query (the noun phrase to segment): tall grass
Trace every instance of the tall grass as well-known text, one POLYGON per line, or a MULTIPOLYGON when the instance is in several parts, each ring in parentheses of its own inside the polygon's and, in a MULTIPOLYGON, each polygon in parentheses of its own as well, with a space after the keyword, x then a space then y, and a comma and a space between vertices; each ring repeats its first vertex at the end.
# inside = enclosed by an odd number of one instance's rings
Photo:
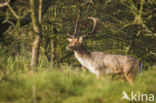
POLYGON ((36 89, 35 99, 37 103, 129 103, 129 101, 127 100, 121 100, 122 95, 123 96, 122 92, 125 91, 129 96, 132 90, 135 93, 139 92, 143 93, 152 94, 156 95, 156 68, 154 67, 149 69, 138 75, 135 81, 133 86, 129 85, 129 83, 124 81, 117 77, 115 78, 110 78, 110 76, 106 75, 105 75, 100 79, 96 79, 96 76, 92 74, 89 72, 84 72, 79 68, 74 68, 70 66, 50 67, 45 57, 40 57, 40 62, 34 73, 29 72, 29 57, 23 57, 13 58, 8 56, 8 57, 4 56, 6 57, 1 58, 0 62, 3 67, 5 74, 1 80, 0 81, 0 103, 32 103, 33 101, 33 85, 35 85, 36 89))

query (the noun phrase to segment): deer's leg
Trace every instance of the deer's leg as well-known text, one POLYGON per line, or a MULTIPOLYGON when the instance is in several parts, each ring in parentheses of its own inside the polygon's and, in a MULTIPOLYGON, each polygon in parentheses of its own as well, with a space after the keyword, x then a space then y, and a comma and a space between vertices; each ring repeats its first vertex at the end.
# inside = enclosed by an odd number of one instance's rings
POLYGON ((101 77, 100 73, 96 73, 97 80, 98 79, 101 77))
POLYGON ((122 80, 126 81, 126 78, 124 74, 121 75, 122 80))
POLYGON ((133 84, 133 82, 137 74, 138 70, 138 65, 135 65, 133 66, 129 69, 126 70, 130 70, 124 73, 126 78, 129 82, 131 84, 133 84))
POLYGON ((122 73, 122 70, 119 68, 114 68, 114 73, 117 74, 117 75, 122 73))
POLYGON ((122 75, 122 73, 120 72, 116 73, 113 73, 111 78, 113 78, 118 75, 122 75))
POLYGON ((131 85, 133 85, 133 81, 134 79, 132 75, 130 74, 125 73, 125 76, 128 81, 131 85))
POLYGON ((87 69, 83 66, 82 67, 82 71, 85 72, 86 72, 87 69))
POLYGON ((120 75, 123 74, 121 70, 122 69, 116 68, 112 69, 114 70, 112 76, 113 79, 116 75, 120 75))
POLYGON ((95 73, 98 80, 101 76, 103 74, 101 73, 103 72, 97 71, 95 73))

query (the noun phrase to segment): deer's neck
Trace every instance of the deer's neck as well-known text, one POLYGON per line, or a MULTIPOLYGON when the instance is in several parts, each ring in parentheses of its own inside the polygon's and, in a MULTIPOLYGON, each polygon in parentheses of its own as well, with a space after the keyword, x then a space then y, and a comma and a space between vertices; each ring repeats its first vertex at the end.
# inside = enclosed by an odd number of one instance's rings
POLYGON ((78 49, 74 51, 76 58, 83 58, 86 59, 84 58, 89 59, 90 57, 90 52, 86 50, 86 49, 82 44, 81 47, 78 49))
POLYGON ((88 50, 87 52, 86 48, 83 46, 77 50, 74 51, 75 55, 75 56, 82 65, 87 68, 93 73, 95 73, 94 67, 92 65, 93 60, 91 56, 91 54, 88 50))

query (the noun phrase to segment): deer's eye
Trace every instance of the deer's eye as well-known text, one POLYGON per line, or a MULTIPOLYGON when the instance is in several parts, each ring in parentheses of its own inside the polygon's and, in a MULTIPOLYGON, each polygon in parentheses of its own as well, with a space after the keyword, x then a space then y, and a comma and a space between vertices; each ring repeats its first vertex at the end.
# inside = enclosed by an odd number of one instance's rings
POLYGON ((75 45, 78 45, 79 43, 80 42, 75 42, 75 45))

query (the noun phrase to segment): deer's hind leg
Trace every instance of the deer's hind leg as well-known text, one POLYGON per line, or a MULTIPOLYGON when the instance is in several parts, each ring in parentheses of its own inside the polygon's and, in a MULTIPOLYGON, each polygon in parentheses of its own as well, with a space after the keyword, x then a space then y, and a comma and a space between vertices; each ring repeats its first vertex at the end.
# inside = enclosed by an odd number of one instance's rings
POLYGON ((132 66, 130 69, 128 69, 130 70, 124 73, 126 78, 130 84, 133 84, 133 82, 137 74, 138 70, 138 69, 137 65, 132 66))
POLYGON ((130 73, 125 73, 125 76, 128 81, 131 85, 133 85, 134 77, 131 73, 129 74, 130 73))
POLYGON ((112 78, 113 78, 118 75, 122 75, 123 73, 121 69, 119 68, 115 68, 112 70, 114 70, 112 74, 112 78))

